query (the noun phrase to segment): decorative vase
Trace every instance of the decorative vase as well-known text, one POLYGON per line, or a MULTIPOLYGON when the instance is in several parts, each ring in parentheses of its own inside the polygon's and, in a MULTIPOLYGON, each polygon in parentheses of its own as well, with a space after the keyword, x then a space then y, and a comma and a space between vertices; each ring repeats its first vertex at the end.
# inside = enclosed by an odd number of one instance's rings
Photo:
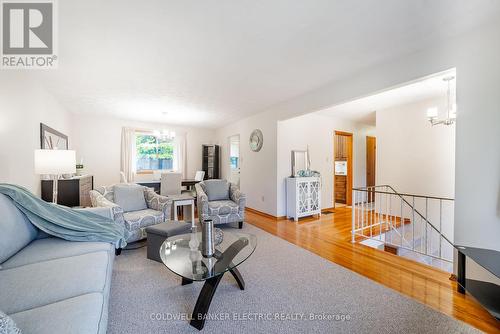
POLYGON ((81 176, 84 175, 84 165, 80 164, 77 164, 76 167, 76 174, 77 176, 81 176))
POLYGON ((192 252, 193 251, 198 251, 199 245, 199 241, 197 232, 197 228, 195 225, 192 229, 191 237, 189 242, 189 246, 192 252))
POLYGON ((214 255, 215 251, 215 232, 214 225, 212 220, 206 220, 202 222, 202 248, 202 255, 205 257, 211 257, 214 255))

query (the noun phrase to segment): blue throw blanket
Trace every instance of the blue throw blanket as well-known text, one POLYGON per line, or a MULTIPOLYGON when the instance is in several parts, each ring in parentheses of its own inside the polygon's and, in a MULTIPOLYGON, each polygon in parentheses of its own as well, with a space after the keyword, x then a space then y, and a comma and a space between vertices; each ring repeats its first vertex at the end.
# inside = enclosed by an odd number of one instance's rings
POLYGON ((0 183, 0 193, 5 195, 11 198, 18 209, 26 215, 32 224, 46 233, 66 240, 75 241, 95 241, 108 242, 114 244, 116 248, 123 248, 126 244, 126 231, 123 226, 117 224, 111 219, 93 213, 80 210, 74 210, 67 207, 46 202, 39 198, 23 187, 16 185, 0 183))

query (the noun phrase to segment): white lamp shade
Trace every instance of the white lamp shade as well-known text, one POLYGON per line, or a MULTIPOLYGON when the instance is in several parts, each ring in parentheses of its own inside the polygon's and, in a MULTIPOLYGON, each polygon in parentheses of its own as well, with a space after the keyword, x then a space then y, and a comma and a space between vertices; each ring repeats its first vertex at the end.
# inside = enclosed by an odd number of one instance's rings
POLYGON ((427 111, 427 117, 430 118, 436 118, 438 115, 438 109, 435 107, 431 107, 433 108, 428 108, 427 111))
POLYGON ((76 152, 72 150, 54 150, 40 149, 35 151, 34 157, 35 169, 35 174, 48 174, 52 175, 63 174, 70 174, 76 172, 76 152))

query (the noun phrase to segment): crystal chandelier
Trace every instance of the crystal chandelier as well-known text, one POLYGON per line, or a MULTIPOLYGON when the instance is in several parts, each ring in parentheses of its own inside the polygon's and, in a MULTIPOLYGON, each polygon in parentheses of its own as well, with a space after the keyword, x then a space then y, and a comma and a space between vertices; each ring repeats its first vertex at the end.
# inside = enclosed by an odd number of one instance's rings
POLYGON ((456 104, 454 100, 452 103, 451 96, 451 84, 455 77, 453 76, 443 78, 443 81, 447 82, 447 118, 440 120, 438 118, 438 108, 434 107, 427 109, 427 117, 432 126, 440 124, 449 125, 455 124, 456 118, 456 104))
POLYGON ((157 130, 153 132, 153 135, 158 138, 164 140, 173 140, 175 137, 175 132, 166 130, 164 129, 165 130, 161 130, 161 132, 157 130))

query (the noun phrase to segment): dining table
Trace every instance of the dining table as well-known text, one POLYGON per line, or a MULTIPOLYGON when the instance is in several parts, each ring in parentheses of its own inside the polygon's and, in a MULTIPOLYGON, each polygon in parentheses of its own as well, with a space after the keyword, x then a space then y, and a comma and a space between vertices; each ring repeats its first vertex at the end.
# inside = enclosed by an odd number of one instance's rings
MULTIPOLYGON (((141 180, 134 183, 144 186, 149 187, 154 189, 156 193, 160 193, 161 185, 161 181, 159 180, 141 180)), ((200 181, 193 179, 182 179, 181 182, 181 186, 185 186, 188 190, 191 190, 194 186, 196 184, 202 181, 200 181)))

